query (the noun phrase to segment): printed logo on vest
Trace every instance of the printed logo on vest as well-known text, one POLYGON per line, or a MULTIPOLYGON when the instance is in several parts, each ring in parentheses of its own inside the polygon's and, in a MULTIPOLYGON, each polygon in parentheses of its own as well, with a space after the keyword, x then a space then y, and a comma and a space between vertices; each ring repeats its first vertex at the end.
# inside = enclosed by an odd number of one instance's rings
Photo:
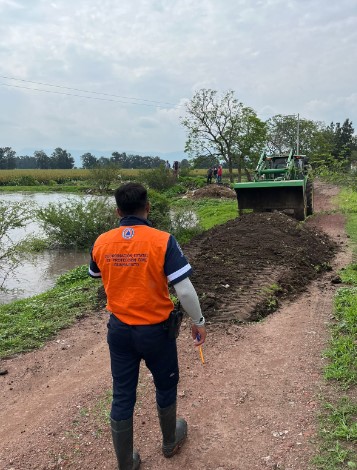
POLYGON ((134 236, 134 232, 133 228, 129 227, 126 227, 122 232, 122 237, 127 240, 132 238, 134 236))

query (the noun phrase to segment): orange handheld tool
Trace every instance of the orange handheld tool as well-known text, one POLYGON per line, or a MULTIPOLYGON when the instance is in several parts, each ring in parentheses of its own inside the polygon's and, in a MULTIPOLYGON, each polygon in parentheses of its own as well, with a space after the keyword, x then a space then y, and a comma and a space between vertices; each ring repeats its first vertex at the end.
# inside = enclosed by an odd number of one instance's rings
MULTIPOLYGON (((202 349, 202 348, 201 344, 198 348, 199 348, 199 352, 202 363, 203 364, 205 363, 202 349)), ((201 339, 200 334, 197 334, 196 337, 198 341, 201 339)))

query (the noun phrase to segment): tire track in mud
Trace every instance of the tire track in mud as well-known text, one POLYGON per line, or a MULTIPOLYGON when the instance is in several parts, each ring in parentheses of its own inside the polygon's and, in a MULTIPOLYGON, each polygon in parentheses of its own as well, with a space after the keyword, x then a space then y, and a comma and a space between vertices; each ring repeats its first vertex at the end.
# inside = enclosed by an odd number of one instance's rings
POLYGON ((271 267, 263 267, 257 274, 249 279, 242 280, 240 287, 230 291, 229 295, 225 296, 223 301, 218 311, 213 318, 215 322, 226 321, 229 319, 234 322, 256 321, 270 312, 274 311, 277 306, 277 295, 280 291, 280 281, 283 271, 277 270, 273 271, 271 267))
POLYGON ((286 298, 292 297, 306 288, 309 282, 325 270, 330 268, 329 264, 339 246, 327 235, 315 227, 302 224, 282 213, 251 213, 216 227, 194 238, 184 249, 194 271, 192 282, 198 293, 203 311, 208 321, 214 322, 227 321, 240 322, 255 321, 270 313, 276 309, 279 297, 286 298))

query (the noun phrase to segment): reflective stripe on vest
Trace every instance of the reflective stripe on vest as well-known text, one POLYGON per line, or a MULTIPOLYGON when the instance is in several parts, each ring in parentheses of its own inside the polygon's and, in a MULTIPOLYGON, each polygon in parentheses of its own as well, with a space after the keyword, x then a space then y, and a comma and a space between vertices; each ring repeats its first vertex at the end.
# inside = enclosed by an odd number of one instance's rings
POLYGON ((107 297, 107 309, 125 323, 132 325, 156 324, 166 320, 173 308, 173 304, 169 297, 168 282, 164 270, 165 256, 170 235, 166 233, 145 225, 136 225, 132 226, 122 226, 101 235, 95 242, 92 253, 93 258, 100 270, 107 297))

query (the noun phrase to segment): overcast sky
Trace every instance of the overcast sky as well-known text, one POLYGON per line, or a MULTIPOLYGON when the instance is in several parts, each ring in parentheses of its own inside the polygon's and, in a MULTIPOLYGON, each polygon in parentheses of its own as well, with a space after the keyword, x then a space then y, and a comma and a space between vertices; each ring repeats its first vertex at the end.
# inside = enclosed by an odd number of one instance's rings
POLYGON ((56 148, 113 151, 163 152, 184 151, 185 131, 179 120, 185 111, 183 105, 199 88, 211 88, 223 93, 231 88, 242 103, 253 108, 263 120, 275 114, 299 114, 303 118, 342 123, 348 116, 357 130, 357 0, 58 0, 0 0, 0 147, 11 146, 18 152, 26 148, 56 148), (89 96, 94 99, 75 97, 68 94, 89 96))

